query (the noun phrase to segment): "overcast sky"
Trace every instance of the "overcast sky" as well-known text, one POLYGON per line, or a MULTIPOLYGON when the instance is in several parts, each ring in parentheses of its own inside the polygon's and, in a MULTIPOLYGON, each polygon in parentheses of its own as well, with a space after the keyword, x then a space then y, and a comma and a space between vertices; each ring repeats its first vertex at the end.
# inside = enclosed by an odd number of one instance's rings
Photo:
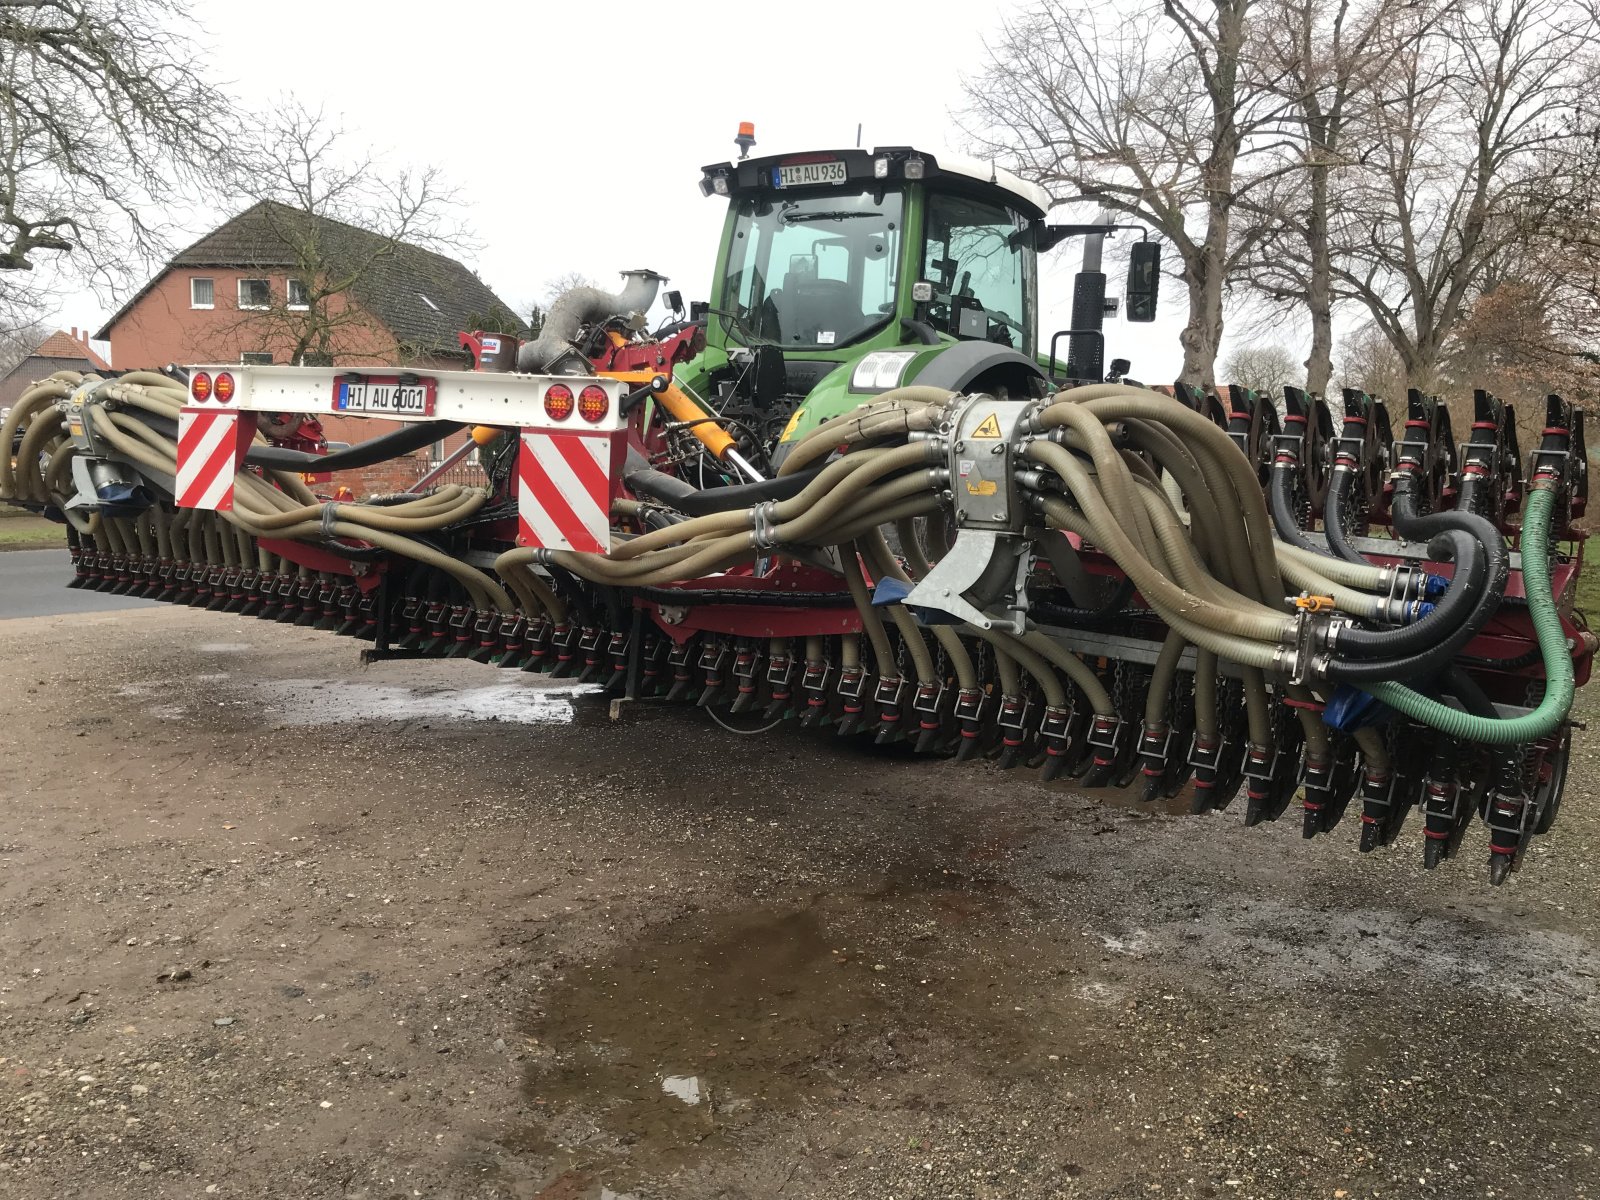
MULTIPOLYGON (((952 115, 962 102, 962 72, 974 72, 983 59, 983 40, 1014 5, 931 0, 914 6, 877 0, 810 0, 781 6, 708 0, 676 8, 618 9, 589 4, 453 5, 386 0, 192 1, 207 31, 217 71, 243 107, 260 108, 286 93, 341 117, 355 150, 370 144, 396 162, 437 164, 459 188, 479 248, 470 262, 505 301, 520 306, 543 295, 548 280, 576 271, 609 286, 622 268, 649 267, 668 275, 688 299, 706 297, 726 202, 698 194, 699 167, 737 155, 732 139, 741 119, 755 122, 759 153, 852 146, 861 123, 863 143, 963 148, 952 115)), ((1108 322, 1108 355, 1132 358, 1136 377, 1170 381, 1182 359, 1176 342, 1184 308, 1180 281, 1164 279, 1160 321, 1150 326, 1108 322)), ((1041 280, 1041 343, 1069 323, 1072 262, 1080 252, 1067 248, 1047 264, 1041 280)), ((109 308, 87 294, 69 297, 56 323, 98 328, 109 308)), ((197 199, 214 205, 217 220, 244 206, 221 194, 197 199)), ((1121 295, 1124 269, 1112 265, 1109 292, 1121 295)), ((1093 214, 1057 209, 1055 220, 1087 220, 1093 214)))

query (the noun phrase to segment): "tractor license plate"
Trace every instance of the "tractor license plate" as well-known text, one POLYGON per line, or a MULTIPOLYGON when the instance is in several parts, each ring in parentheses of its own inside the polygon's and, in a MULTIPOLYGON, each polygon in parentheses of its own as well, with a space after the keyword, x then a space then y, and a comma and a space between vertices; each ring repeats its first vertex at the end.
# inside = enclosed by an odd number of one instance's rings
POLYGON ((437 381, 429 377, 410 377, 406 378, 369 376, 360 379, 336 380, 334 387, 333 405, 335 411, 390 416, 432 416, 435 412, 437 381))
POLYGON ((846 164, 839 160, 826 160, 814 162, 774 167, 773 171, 774 187, 785 188, 818 185, 844 184, 847 179, 846 164))

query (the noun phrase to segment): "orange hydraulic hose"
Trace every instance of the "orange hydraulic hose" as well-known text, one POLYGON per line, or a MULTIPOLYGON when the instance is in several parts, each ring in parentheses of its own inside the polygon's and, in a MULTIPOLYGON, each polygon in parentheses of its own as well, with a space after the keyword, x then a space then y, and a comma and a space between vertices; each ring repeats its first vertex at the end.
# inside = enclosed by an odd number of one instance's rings
POLYGON ((736 441, 698 403, 669 380, 655 392, 655 397, 674 419, 687 426, 689 430, 718 461, 722 461, 728 450, 734 447, 736 441))

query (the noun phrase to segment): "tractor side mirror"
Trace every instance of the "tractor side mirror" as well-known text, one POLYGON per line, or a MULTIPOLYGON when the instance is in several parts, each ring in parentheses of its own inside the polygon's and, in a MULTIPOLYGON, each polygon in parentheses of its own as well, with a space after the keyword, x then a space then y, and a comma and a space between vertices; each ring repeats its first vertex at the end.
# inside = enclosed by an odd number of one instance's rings
POLYGON ((1131 322, 1149 323, 1155 321, 1158 305, 1160 270, 1160 243, 1149 241, 1141 241, 1132 245, 1126 295, 1126 319, 1131 322))
POLYGON ((684 316, 684 306, 681 292, 674 290, 669 290, 662 295, 664 303, 677 319, 682 320, 684 316))

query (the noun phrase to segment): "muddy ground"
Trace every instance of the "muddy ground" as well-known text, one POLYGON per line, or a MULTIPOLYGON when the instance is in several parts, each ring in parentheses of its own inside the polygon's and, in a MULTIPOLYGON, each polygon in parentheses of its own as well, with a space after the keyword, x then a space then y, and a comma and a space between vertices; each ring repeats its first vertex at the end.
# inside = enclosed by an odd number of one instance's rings
POLYGON ((21 1200, 66 1197, 898 1197, 1563 1197, 1600 1195, 1600 967, 1593 756, 1582 742, 1562 822, 1504 889, 1484 885, 1479 830, 1460 861, 1425 876, 1415 819, 1393 851, 1359 857, 1353 828, 1307 844, 1293 821, 1245 831, 1236 812, 1191 819, 1039 783, 1029 774, 876 754, 823 735, 727 736, 697 710, 635 705, 613 724, 602 702, 465 662, 358 665, 354 644, 293 626, 169 608, 0 624, 0 1195, 21 1200))

